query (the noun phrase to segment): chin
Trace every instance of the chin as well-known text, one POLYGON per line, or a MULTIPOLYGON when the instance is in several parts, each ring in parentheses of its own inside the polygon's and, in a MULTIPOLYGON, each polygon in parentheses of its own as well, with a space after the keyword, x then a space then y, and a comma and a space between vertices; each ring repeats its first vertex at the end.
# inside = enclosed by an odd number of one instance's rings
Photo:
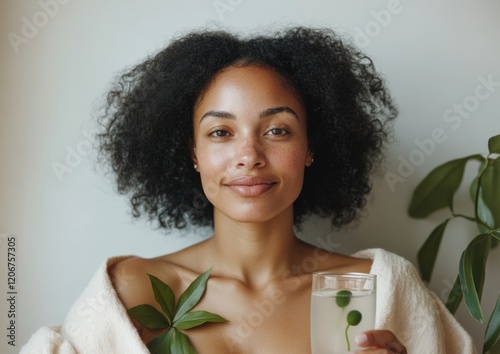
POLYGON ((265 223, 275 219, 283 217, 289 211, 293 217, 293 208, 291 207, 282 209, 281 213, 276 211, 281 209, 280 208, 270 207, 255 206, 251 208, 234 208, 230 210, 225 211, 221 210, 221 214, 237 222, 244 223, 265 223))

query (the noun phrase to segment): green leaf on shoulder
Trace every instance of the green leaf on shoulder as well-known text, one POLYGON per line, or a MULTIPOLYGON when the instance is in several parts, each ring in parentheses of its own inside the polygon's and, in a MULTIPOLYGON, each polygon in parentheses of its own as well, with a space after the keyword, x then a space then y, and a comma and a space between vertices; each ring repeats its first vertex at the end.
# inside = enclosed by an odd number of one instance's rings
POLYGON ((211 270, 211 268, 197 277, 181 295, 178 302, 175 315, 173 321, 175 322, 194 307, 198 303, 205 291, 207 281, 211 270))
POLYGON ((193 311, 185 314, 174 323, 174 327, 180 330, 190 329, 191 328, 196 327, 208 322, 214 323, 229 322, 221 316, 205 311, 193 311))
POLYGON ((159 311, 151 305, 143 304, 144 305, 139 305, 129 309, 128 312, 129 315, 135 318, 144 326, 150 329, 159 329, 168 327, 169 323, 166 317, 159 311))
POLYGON ((172 354, 171 348, 171 344, 173 340, 173 330, 169 329, 168 331, 163 333, 156 337, 154 339, 147 343, 147 347, 151 354, 172 354))
POLYGON ((205 291, 211 268, 197 277, 180 296, 177 308, 175 305, 175 295, 173 291, 169 286, 153 275, 148 274, 152 286, 155 299, 160 305, 165 314, 163 314, 154 307, 146 304, 136 306, 128 310, 128 313, 139 321, 145 327, 151 329, 158 329, 169 328, 164 332, 156 337, 147 344, 149 351, 153 354, 196 354, 196 351, 190 342, 188 336, 180 331, 198 326, 208 322, 227 322, 227 320, 220 316, 206 311, 198 311, 188 312, 199 302, 205 291))
POLYGON ((170 347, 171 351, 171 354, 198 354, 194 348, 190 342, 189 338, 183 333, 174 328, 169 331, 173 333, 172 340, 170 347))
POLYGON ((156 277, 150 274, 148 274, 153 290, 154 295, 155 299, 161 307, 163 311, 171 323, 174 315, 175 307, 175 296, 173 290, 166 284, 162 281, 156 277))

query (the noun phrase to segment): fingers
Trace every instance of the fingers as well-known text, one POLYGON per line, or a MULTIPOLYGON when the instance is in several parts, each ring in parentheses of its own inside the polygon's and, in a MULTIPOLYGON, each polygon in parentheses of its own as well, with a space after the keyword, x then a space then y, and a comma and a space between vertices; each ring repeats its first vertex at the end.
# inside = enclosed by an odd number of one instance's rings
POLYGON ((349 354, 394 354, 397 352, 390 351, 387 349, 373 349, 369 348, 371 349, 367 349, 356 351, 349 354))
POLYGON ((367 331, 359 335, 355 339, 358 346, 366 348, 376 348, 381 350, 370 351, 370 353, 384 353, 406 354, 407 352, 406 348, 403 346, 392 332, 388 330, 370 330, 372 331, 367 331))

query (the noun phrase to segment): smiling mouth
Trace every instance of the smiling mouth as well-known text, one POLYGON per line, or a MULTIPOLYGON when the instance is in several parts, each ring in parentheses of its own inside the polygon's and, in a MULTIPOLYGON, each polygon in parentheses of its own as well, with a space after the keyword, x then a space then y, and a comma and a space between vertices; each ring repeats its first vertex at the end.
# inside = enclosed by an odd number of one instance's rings
POLYGON ((266 178, 256 177, 241 177, 225 184, 224 184, 227 188, 241 196, 248 197, 253 197, 258 196, 265 193, 273 188, 276 184, 276 182, 266 178))

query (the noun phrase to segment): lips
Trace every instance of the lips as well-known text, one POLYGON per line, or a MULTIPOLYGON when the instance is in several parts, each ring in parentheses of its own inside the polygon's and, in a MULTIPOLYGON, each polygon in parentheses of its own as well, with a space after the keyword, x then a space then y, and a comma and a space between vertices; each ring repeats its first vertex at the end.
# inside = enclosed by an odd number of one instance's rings
POLYGON ((224 184, 227 187, 232 191, 242 196, 247 197, 251 197, 258 196, 265 193, 271 189, 275 186, 277 182, 269 178, 264 177, 250 176, 242 176, 232 180, 224 184))

